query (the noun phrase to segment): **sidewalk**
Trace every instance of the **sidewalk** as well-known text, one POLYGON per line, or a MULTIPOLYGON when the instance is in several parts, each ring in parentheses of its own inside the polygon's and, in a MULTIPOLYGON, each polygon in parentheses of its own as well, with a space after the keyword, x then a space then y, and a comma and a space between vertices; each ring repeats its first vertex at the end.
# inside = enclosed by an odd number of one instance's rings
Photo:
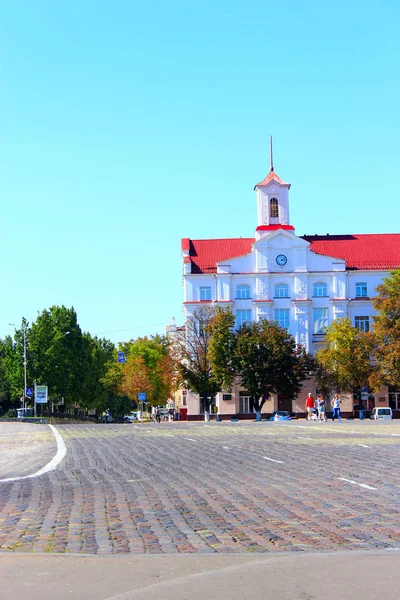
POLYGON ((50 461, 57 451, 57 446, 55 438, 49 426, 45 424, 18 422, 0 422, 0 479, 11 477, 20 477, 32 474, 50 461))
POLYGON ((190 555, 144 556, 122 555, 116 556, 0 554, 0 579, 2 583, 1 600, 17 600, 25 598, 32 600, 68 599, 81 600, 205 600, 315 600, 397 600, 400 596, 400 585, 397 572, 400 561, 400 553, 393 551, 367 552, 362 553, 353 551, 322 554, 273 554, 253 556, 190 555))

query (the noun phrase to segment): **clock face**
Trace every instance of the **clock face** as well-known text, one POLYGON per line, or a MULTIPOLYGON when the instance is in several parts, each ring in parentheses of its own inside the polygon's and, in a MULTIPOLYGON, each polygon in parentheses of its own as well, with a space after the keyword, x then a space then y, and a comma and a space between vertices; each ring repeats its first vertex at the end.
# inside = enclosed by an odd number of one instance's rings
POLYGON ((287 258, 284 254, 280 254, 276 257, 276 261, 277 265, 282 267, 286 265, 287 263, 287 258))

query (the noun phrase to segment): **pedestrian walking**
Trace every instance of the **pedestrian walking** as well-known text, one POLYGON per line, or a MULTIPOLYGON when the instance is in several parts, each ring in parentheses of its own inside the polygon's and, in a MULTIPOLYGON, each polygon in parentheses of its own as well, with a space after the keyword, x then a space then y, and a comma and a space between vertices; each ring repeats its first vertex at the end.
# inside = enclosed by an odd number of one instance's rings
POLYGON ((157 423, 160 423, 161 422, 161 418, 160 409, 157 405, 156 412, 156 419, 157 423))
POLYGON ((341 411, 340 406, 342 401, 341 400, 340 396, 336 393, 334 396, 333 400, 331 402, 332 408, 333 406, 332 422, 334 422, 336 415, 337 417, 339 422, 341 422, 341 411))
POLYGON ((312 420, 312 416, 314 412, 315 403, 314 398, 313 398, 311 393, 308 393, 308 397, 307 397, 305 405, 305 409, 307 413, 307 420, 312 420))
POLYGON ((325 400, 322 394, 317 397, 318 407, 318 411, 319 421, 322 422, 326 422, 326 409, 325 400))
POLYGON ((106 411, 103 411, 101 414, 101 423, 106 423, 106 419, 107 419, 106 415, 106 411))

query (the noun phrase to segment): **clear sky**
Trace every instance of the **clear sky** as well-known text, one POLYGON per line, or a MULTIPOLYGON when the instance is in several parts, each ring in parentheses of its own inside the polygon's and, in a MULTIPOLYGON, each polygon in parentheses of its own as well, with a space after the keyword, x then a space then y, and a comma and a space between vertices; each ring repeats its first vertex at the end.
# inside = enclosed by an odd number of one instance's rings
POLYGON ((75 306, 82 329, 117 341, 164 331, 172 316, 182 323, 182 302, 180 238, 253 237, 256 225, 255 186, 269 171, 269 134, 273 134, 275 171, 291 184, 291 221, 298 234, 399 232, 399 121, 400 69, 399 2, 393 1, 334 1, 205 0, 201 2, 136 0, 2 0, 0 4, 0 151, 1 253, 0 338, 14 330, 7 323, 20 323, 23 316, 32 322, 40 311, 53 305, 75 306))

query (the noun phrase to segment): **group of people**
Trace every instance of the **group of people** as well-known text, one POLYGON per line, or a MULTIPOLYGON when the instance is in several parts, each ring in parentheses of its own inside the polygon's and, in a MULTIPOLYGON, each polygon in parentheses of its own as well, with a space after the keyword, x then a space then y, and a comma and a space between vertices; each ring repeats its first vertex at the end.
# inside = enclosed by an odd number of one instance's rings
MULTIPOLYGON (((321 422, 327 422, 326 411, 326 403, 324 397, 320 393, 317 397, 315 401, 311 393, 308 393, 308 395, 305 406, 305 409, 307 413, 307 420, 317 420, 321 422), (316 418, 313 416, 316 415, 316 418)), ((342 400, 337 392, 330 403, 333 409, 332 418, 333 422, 337 416, 339 423, 341 420, 341 409, 340 409, 342 400)))
POLYGON ((157 406, 154 410, 152 414, 152 420, 154 420, 159 423, 162 421, 171 421, 180 420, 181 418, 181 414, 179 408, 177 409, 169 408, 167 414, 164 413, 166 412, 161 411, 160 407, 157 406))
POLYGON ((108 423, 110 418, 110 413, 109 409, 107 409, 101 413, 101 423, 108 423))

